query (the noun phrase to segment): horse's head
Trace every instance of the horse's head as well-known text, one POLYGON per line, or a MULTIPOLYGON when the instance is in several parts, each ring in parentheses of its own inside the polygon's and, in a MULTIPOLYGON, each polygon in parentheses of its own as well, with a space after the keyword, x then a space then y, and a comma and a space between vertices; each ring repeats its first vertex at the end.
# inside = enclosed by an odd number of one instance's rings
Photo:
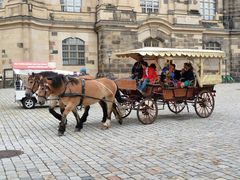
POLYGON ((50 96, 51 92, 47 84, 45 84, 42 80, 41 83, 39 85, 37 92, 36 91, 38 103, 41 105, 45 104, 46 101, 49 96, 50 96))
POLYGON ((38 75, 33 73, 32 75, 29 75, 26 86, 25 95, 28 97, 32 96, 37 90, 39 85, 40 77, 38 75))

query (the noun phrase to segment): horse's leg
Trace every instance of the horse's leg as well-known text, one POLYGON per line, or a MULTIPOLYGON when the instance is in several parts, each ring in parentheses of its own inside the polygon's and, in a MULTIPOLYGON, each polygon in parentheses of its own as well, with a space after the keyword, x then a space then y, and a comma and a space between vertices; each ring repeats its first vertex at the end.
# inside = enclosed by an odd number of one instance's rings
POLYGON ((106 102, 102 101, 99 101, 100 106, 102 107, 103 113, 103 117, 101 122, 104 123, 106 122, 107 116, 107 106, 106 102))
POLYGON ((85 108, 84 106, 84 112, 80 120, 82 123, 86 122, 88 115, 89 109, 90 111, 90 106, 86 106, 85 108))
POLYGON ((73 111, 72 109, 72 112, 74 115, 77 122, 77 123, 75 127, 75 132, 79 132, 82 128, 83 127, 83 123, 81 123, 81 120, 76 108, 75 107, 73 111))
POLYGON ((115 102, 114 104, 113 102, 112 111, 114 114, 120 125, 121 123, 122 125, 122 118, 119 112, 119 110, 115 102))
POLYGON ((60 115, 62 114, 57 113, 54 109, 54 107, 50 107, 49 105, 49 111, 54 117, 60 121, 61 121, 62 116, 60 115))
POLYGON ((64 112, 62 114, 61 122, 59 124, 58 135, 61 136, 64 134, 66 127, 66 118, 69 113, 69 112, 74 111, 72 110, 76 107, 72 104, 70 104, 66 106, 64 112))
POLYGON ((60 104, 60 108, 61 114, 57 113, 54 109, 55 108, 57 104, 56 100, 52 100, 51 99, 50 104, 48 109, 51 114, 57 119, 60 121, 61 121, 62 116, 61 115, 64 110, 64 107, 61 106, 61 102, 60 104))
MULTIPOLYGON (((113 104, 112 102, 108 102, 106 103, 107 105, 107 119, 105 123, 103 123, 103 125, 106 129, 111 127, 111 116, 113 104)), ((109 98, 108 101, 110 101, 109 98)))

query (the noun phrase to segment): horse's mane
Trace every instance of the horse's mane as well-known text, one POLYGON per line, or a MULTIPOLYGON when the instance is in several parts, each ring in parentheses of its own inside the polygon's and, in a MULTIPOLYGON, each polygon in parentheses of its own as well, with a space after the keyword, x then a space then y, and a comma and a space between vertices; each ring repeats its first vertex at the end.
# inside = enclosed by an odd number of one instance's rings
POLYGON ((54 77, 58 75, 58 73, 51 71, 43 71, 37 74, 41 75, 39 76, 48 77, 54 77))
POLYGON ((57 75, 53 77, 48 77, 49 80, 52 80, 52 84, 51 84, 53 88, 59 88, 62 84, 63 79, 64 81, 64 76, 62 75, 57 75))
POLYGON ((70 82, 76 84, 80 83, 79 82, 79 80, 77 78, 69 76, 66 76, 68 77, 64 79, 66 79, 70 82))
POLYGON ((55 88, 59 88, 62 84, 62 82, 70 82, 76 84, 80 83, 79 82, 79 80, 73 77, 67 76, 67 77, 62 74, 57 74, 57 75, 53 77, 51 77, 47 78, 52 80, 52 87, 55 88))

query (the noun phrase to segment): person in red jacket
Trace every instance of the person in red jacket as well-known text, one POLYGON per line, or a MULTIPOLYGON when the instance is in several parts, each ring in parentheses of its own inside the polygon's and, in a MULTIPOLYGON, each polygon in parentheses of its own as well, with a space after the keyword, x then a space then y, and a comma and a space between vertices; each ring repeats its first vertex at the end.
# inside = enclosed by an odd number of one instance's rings
POLYGON ((139 88, 140 92, 145 91, 145 90, 147 86, 147 84, 151 83, 152 84, 154 83, 157 77, 157 74, 155 68, 156 70, 156 66, 155 64, 151 64, 148 68, 148 63, 144 61, 143 63, 142 61, 143 71, 143 75, 138 86, 138 90, 139 88))

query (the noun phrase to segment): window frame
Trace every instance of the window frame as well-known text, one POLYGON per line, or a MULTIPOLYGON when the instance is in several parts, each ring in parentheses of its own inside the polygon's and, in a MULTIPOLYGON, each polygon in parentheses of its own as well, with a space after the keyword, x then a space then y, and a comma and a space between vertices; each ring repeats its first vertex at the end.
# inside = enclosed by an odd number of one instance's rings
POLYGON ((3 0, 0 0, 0 9, 3 8, 3 0))
POLYGON ((81 40, 83 39, 77 38, 76 37, 74 38, 70 37, 65 39, 62 41, 62 62, 63 66, 81 66, 86 64, 85 59, 85 41, 81 40))
POLYGON ((140 4, 142 11, 142 13, 159 13, 160 5, 159 0, 140 0, 140 4))
POLYGON ((200 13, 203 20, 207 20, 212 21, 210 20, 215 20, 216 12, 216 0, 200 0, 200 13))
POLYGON ((211 42, 207 42, 205 45, 205 49, 210 50, 221 50, 221 44, 219 42, 213 41, 209 41, 211 42))
POLYGON ((143 46, 146 47, 160 47, 160 40, 159 40, 155 38, 150 38, 152 37, 145 39, 143 42, 143 46))
POLYGON ((82 0, 60 0, 61 10, 63 12, 81 12, 82 2, 82 0), (79 2, 79 5, 76 4, 79 2), (71 1, 73 2, 70 2, 71 1))

